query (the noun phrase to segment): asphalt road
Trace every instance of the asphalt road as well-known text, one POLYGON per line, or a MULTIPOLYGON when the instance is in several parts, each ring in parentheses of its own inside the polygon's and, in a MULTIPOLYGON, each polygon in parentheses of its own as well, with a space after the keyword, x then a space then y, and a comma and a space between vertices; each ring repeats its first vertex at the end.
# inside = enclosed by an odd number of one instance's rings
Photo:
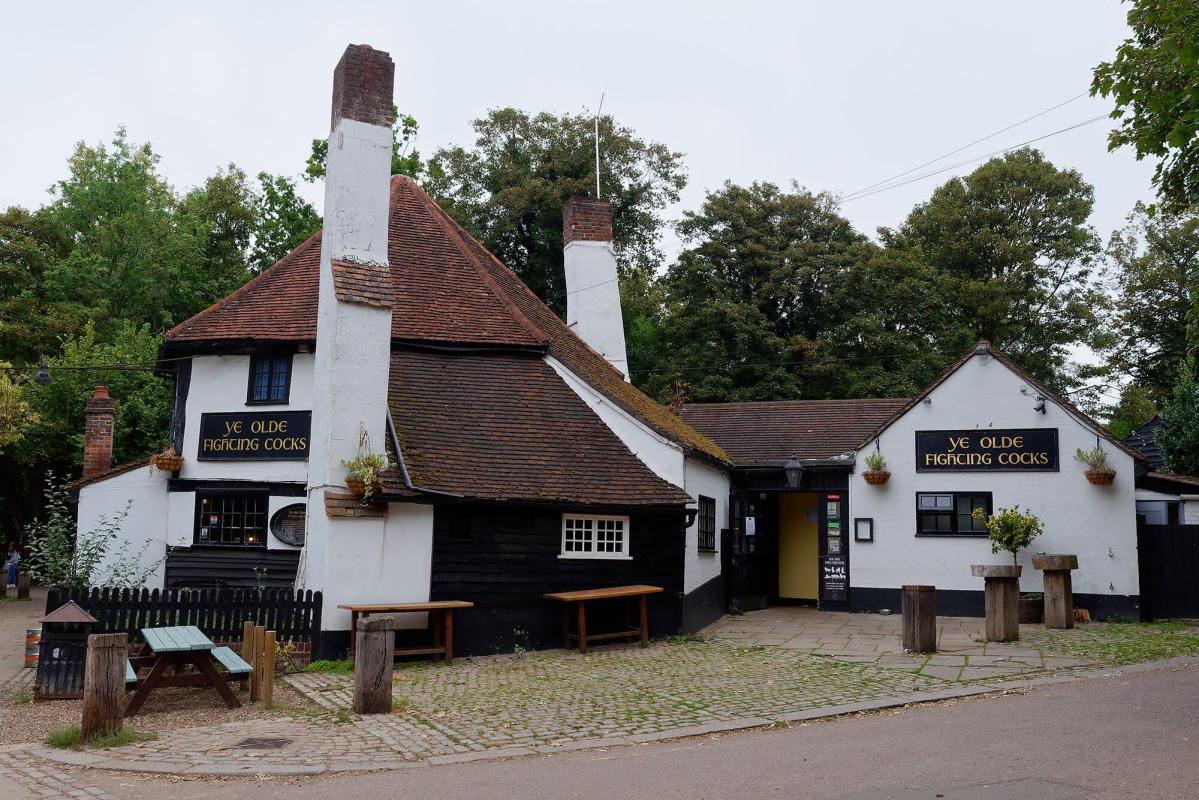
POLYGON ((108 775, 95 782, 122 800, 222 799, 289 800, 296 798, 399 798, 561 800, 571 799, 705 800, 719 798, 846 798, 857 800, 1025 800, 1196 798, 1199 794, 1199 666, 1191 665, 1041 687, 1020 694, 970 699, 879 714, 851 717, 788 728, 595 751, 321 779, 276 779, 268 781, 167 781, 108 775))

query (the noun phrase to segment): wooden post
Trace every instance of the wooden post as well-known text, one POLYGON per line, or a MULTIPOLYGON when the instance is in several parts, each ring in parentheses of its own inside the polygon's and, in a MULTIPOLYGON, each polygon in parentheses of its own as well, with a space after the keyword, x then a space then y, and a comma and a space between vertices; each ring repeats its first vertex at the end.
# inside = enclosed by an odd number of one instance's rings
POLYGON ((985 620, 986 640, 1000 642, 1015 641, 1019 639, 1019 579, 1022 567, 1014 565, 971 565, 972 574, 976 577, 983 577, 985 582, 985 620))
POLYGON ((371 616, 358 619, 358 629, 353 632, 356 642, 355 646, 353 710, 360 714, 390 713, 392 709, 393 669, 395 642, 394 619, 386 616, 371 616))
POLYGON ((127 655, 127 634, 123 633, 89 634, 84 679, 81 731, 82 740, 86 741, 96 736, 107 736, 118 732, 122 729, 125 694, 125 679, 127 655))
POLYGON ((276 649, 276 631, 270 630, 265 632, 264 645, 264 658, 262 700, 265 707, 271 707, 273 703, 273 688, 275 673, 276 649))
POLYGON ((902 644, 905 651, 912 653, 935 653, 937 646, 936 613, 935 608, 935 587, 923 585, 903 585, 901 601, 903 634, 902 644))
POLYGON ((1068 629, 1074 626, 1071 570, 1078 568, 1077 555, 1037 554, 1032 557, 1033 567, 1043 570, 1044 612, 1044 622, 1047 628, 1068 629))
POLYGON ((27 572, 19 572, 16 586, 17 594, 17 599, 29 599, 31 588, 31 575, 27 572))
POLYGON ((264 675, 264 660, 265 630, 264 626, 255 626, 253 640, 254 659, 252 663, 253 667, 251 678, 250 701, 256 702, 261 700, 264 675))
POLYGON ((245 622, 243 627, 242 658, 248 662, 252 667, 249 678, 249 701, 257 700, 257 674, 256 661, 258 650, 256 643, 257 627, 253 622, 245 622))

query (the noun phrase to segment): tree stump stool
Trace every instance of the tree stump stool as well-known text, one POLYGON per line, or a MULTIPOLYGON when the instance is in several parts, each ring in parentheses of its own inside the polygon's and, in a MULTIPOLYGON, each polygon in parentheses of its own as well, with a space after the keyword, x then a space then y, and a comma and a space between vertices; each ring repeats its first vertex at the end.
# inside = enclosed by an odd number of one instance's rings
POLYGON ((387 616, 359 617, 357 624, 355 649, 353 707, 354 713, 363 714, 391 713, 393 705, 393 666, 395 646, 395 618, 387 616))
POLYGON ((906 652, 915 653, 936 653, 937 639, 935 601, 935 587, 924 585, 904 585, 902 589, 901 602, 902 615, 903 647, 906 652))
POLYGON ((1068 629, 1074 626, 1071 570, 1078 569, 1078 560, 1076 555, 1068 554, 1034 554, 1031 561, 1035 569, 1043 570, 1044 612, 1044 622, 1047 628, 1068 629))
POLYGON ((127 633, 111 633, 107 634, 92 634, 88 636, 82 702, 81 737, 84 741, 97 736, 109 736, 122 730, 126 682, 127 652, 127 633))
POLYGON ((983 577, 985 582, 985 636, 987 641, 1004 642, 1019 640, 1019 579, 1022 567, 1014 565, 972 565, 971 569, 973 577, 983 577))
POLYGON ((31 575, 27 572, 19 572, 16 587, 17 595, 17 599, 29 599, 31 588, 31 575))

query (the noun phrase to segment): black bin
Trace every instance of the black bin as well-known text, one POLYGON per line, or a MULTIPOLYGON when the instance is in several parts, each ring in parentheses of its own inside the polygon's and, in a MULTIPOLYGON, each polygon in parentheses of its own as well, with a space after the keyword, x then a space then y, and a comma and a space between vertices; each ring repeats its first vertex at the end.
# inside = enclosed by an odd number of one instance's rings
POLYGON ((87 654, 87 640, 97 620, 74 602, 70 601, 42 618, 42 635, 34 696, 35 700, 72 699, 82 697, 87 654))

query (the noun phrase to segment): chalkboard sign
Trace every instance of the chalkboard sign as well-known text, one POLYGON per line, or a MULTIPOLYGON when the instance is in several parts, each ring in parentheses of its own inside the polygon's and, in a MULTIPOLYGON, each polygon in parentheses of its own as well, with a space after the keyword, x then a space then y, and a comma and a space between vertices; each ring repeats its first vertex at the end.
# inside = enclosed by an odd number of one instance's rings
POLYGON ((1058 429, 1054 428, 1036 428, 1032 429, 985 429, 930 431, 919 431, 915 433, 916 456, 916 468, 918 472, 949 471, 1059 471, 1058 429))
POLYGON ((207 413, 201 415, 199 442, 197 460, 304 460, 308 458, 311 424, 311 411, 207 413))
POLYGON ((848 576, 847 563, 845 555, 828 555, 823 557, 821 568, 821 579, 823 590, 821 596, 822 602, 847 602, 848 576))

